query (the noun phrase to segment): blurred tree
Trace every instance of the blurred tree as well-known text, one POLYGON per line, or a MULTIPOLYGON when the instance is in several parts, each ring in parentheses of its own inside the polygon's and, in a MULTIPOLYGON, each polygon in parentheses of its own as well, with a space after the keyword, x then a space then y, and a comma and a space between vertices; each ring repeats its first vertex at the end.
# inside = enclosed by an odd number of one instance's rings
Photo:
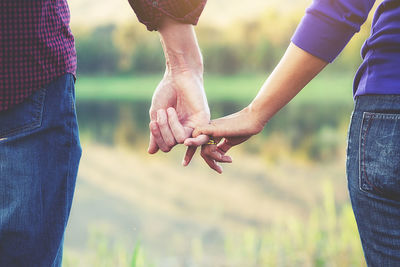
POLYGON ((137 48, 131 57, 132 65, 131 71, 134 73, 142 73, 140 74, 149 73, 158 73, 162 72, 165 68, 165 62, 163 53, 161 47, 159 40, 158 42, 140 43, 137 46, 137 48))
POLYGON ((119 52, 112 41, 111 37, 115 27, 114 25, 107 25, 96 28, 88 34, 77 37, 76 47, 78 58, 78 71, 85 74, 104 73, 116 73, 118 70, 118 64, 119 52))
POLYGON ((211 73, 228 74, 233 74, 237 73, 241 71, 241 67, 245 61, 244 59, 240 57, 240 47, 230 44, 212 44, 214 45, 203 48, 204 59, 205 69, 206 71, 211 73))
MULTIPOLYGON (((269 8, 259 16, 246 20, 241 20, 223 27, 199 24, 196 29, 203 54, 206 72, 221 74, 252 73, 264 73, 272 71, 287 47, 294 32, 304 13, 306 2, 302 1, 284 8, 277 2, 272 2, 269 8)), ((149 34, 142 25, 136 22, 130 22, 125 24, 101 26, 85 33, 76 35, 78 57, 79 63, 79 71, 86 74, 105 73, 117 74, 136 73, 155 73, 164 71, 164 60, 158 34, 149 34)), ((360 47, 368 36, 372 18, 372 14, 361 30, 353 39, 334 63, 332 70, 339 71, 350 71, 354 72, 361 62, 360 47)))

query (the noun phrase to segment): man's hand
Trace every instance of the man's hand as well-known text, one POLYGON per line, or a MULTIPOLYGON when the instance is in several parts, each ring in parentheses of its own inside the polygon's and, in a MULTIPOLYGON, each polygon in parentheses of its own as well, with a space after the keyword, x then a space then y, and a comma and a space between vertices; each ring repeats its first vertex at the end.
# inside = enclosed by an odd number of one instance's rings
MULTIPOLYGON (((192 25, 177 22, 167 17, 164 17, 159 27, 159 31, 166 61, 166 68, 165 75, 154 93, 150 110, 150 142, 148 152, 151 154, 157 153, 158 149, 167 152, 178 143, 183 143, 186 138, 191 137, 192 132, 195 127, 208 123, 210 119, 210 114, 203 86, 203 65, 202 56, 199 48, 194 30, 192 25)), ((208 140, 208 136, 200 136, 197 140, 208 140)))
MULTIPOLYGON (((148 152, 152 154, 156 153, 159 149, 165 152, 170 151, 172 147, 179 143, 182 144, 186 138, 191 137, 193 129, 198 126, 203 125, 208 123, 210 119, 210 114, 206 98, 203 87, 203 82, 202 77, 189 71, 178 73, 166 73, 164 77, 158 86, 153 96, 152 103, 150 110, 150 115, 151 121, 149 126, 151 132, 148 152)), ((207 140, 204 136, 197 139, 207 140)))

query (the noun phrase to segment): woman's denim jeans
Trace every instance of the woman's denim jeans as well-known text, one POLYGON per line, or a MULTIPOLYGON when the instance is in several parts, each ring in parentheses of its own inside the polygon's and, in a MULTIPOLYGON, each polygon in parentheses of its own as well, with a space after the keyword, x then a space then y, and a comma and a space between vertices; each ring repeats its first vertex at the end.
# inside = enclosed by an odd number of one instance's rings
POLYGON ((59 78, 48 86, 37 91, 26 101, 5 112, 0 112, 0 266, 36 266, 40 267, 55 266, 61 266, 63 237, 70 211, 81 152, 75 108, 74 79, 70 73, 59 78))
POLYGON ((368 266, 379 267, 400 266, 400 95, 369 95, 357 97, 349 131, 347 166, 348 184, 351 200, 368 266))

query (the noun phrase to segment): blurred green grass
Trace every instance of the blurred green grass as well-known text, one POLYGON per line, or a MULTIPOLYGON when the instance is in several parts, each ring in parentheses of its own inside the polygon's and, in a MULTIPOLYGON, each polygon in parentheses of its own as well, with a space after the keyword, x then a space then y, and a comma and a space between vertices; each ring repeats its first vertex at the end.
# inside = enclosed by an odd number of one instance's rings
MULTIPOLYGON (((122 101, 133 102, 150 101, 154 90, 161 79, 162 75, 129 76, 79 76, 76 87, 77 99, 87 101, 122 101)), ((213 75, 205 73, 205 88, 207 95, 209 101, 231 101, 243 104, 249 103, 256 95, 268 75, 258 74, 245 74, 230 76, 213 75)), ((321 74, 313 81, 294 99, 293 103, 316 102, 334 102, 347 103, 351 105, 352 99, 352 79, 353 75, 349 73, 341 73, 333 72, 328 70, 321 74)))
POLYGON ((357 236, 357 226, 349 203, 339 207, 335 202, 333 184, 327 179, 322 188, 324 200, 312 210, 309 217, 305 220, 289 215, 280 223, 265 226, 261 229, 249 228, 241 233, 232 233, 224 236, 223 249, 218 255, 208 255, 206 249, 207 245, 200 237, 191 241, 191 252, 187 257, 192 264, 188 265, 176 262, 169 264, 167 259, 162 260, 153 258, 151 249, 141 245, 139 241, 132 247, 116 242, 111 242, 109 238, 95 229, 92 229, 91 241, 89 245, 89 254, 73 255, 67 248, 63 260, 63 265, 67 267, 89 266, 108 267, 112 266, 121 267, 187 266, 272 267, 301 266, 330 267, 359 267, 366 266, 359 238, 357 236))
MULTIPOLYGON (((223 239, 216 260, 229 266, 258 266, 365 266, 362 252, 353 215, 349 204, 336 205, 331 186, 328 184, 323 188, 325 199, 310 211, 310 216, 304 219, 288 215, 287 220, 239 233, 228 233, 223 239)), ((326 70, 306 87, 291 104, 289 108, 279 113, 274 121, 270 121, 267 133, 275 131, 276 134, 264 139, 254 139, 254 143, 249 145, 248 153, 255 154, 275 162, 281 153, 284 160, 288 161, 287 155, 303 152, 313 159, 337 160, 343 149, 345 127, 352 104, 352 73, 337 73, 326 70)), ((147 126, 147 111, 154 89, 162 77, 162 74, 142 76, 80 76, 76 85, 78 102, 82 101, 79 108, 81 132, 93 132, 93 136, 103 132, 103 126, 109 134, 110 143, 135 146, 135 140, 143 140, 143 134, 139 132, 140 125, 147 126)), ((166 266, 161 262, 157 263, 153 250, 145 245, 134 247, 121 244, 113 245, 107 237, 94 237, 95 241, 90 247, 89 256, 80 254, 76 257, 67 251, 64 260, 64 266, 166 266)), ((205 86, 212 111, 220 109, 219 115, 229 113, 252 100, 268 75, 261 74, 226 76, 205 74, 205 86)), ((192 241, 191 260, 202 266, 215 266, 207 252, 209 244, 200 238, 192 241)))

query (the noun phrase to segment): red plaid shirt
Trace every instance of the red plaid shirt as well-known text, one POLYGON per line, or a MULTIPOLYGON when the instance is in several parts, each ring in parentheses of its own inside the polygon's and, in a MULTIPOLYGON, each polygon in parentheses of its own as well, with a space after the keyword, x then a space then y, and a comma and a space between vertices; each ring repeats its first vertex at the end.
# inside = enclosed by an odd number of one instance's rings
MULTIPOLYGON (((74 39, 69 27, 70 15, 67 0, 0 0, 0 111, 6 110, 17 104, 22 102, 34 92, 49 83, 56 78, 66 73, 76 74, 76 53, 74 45, 74 39)), ((207 0, 129 0, 140 21, 146 25, 149 30, 156 30, 161 17, 164 14, 184 23, 196 24, 207 0)))
POLYGON ((28 97, 36 90, 51 82, 55 78, 65 73, 75 73, 76 67, 76 55, 74 45, 74 40, 69 27, 69 11, 66 0, 0 0, 0 111, 5 110, 21 102, 28 97))

